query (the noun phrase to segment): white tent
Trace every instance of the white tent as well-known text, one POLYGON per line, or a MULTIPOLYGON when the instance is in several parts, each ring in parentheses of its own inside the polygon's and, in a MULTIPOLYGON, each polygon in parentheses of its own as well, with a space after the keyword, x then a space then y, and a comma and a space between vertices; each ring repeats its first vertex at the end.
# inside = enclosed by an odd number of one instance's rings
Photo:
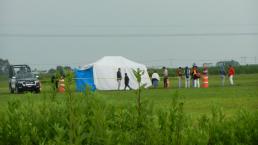
POLYGON ((120 89, 124 89, 124 75, 126 72, 130 80, 129 84, 132 89, 137 89, 138 87, 137 81, 134 75, 133 70, 137 70, 139 67, 139 69, 144 71, 144 75, 142 77, 142 84, 146 84, 146 88, 151 86, 151 82, 147 71, 147 67, 145 65, 141 64, 135 62, 120 56, 106 56, 92 64, 82 67, 81 70, 93 69, 92 70, 92 75, 94 82, 94 86, 99 90, 117 90, 118 86, 116 75, 117 75, 118 68, 121 68, 122 77, 123 79, 122 80, 120 89))

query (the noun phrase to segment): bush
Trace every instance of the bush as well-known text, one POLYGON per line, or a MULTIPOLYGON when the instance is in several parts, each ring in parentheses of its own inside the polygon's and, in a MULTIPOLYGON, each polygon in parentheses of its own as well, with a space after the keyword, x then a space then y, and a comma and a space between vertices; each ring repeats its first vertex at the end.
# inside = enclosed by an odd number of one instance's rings
POLYGON ((9 102, 7 111, 0 114, 0 144, 7 145, 31 145, 35 144, 48 145, 58 144, 59 145, 79 145, 83 144, 96 145, 115 145, 119 144, 124 145, 189 145, 202 145, 225 144, 229 145, 242 144, 257 144, 258 140, 258 112, 252 113, 242 109, 235 116, 230 118, 226 118, 221 107, 216 106, 212 107, 211 116, 203 115, 196 120, 192 119, 184 113, 184 101, 179 97, 178 92, 174 94, 170 107, 166 110, 161 110, 153 111, 153 103, 143 102, 141 108, 141 114, 139 115, 135 104, 117 107, 109 105, 102 101, 97 93, 89 94, 88 93, 75 95, 72 93, 67 92, 64 99, 61 99, 44 94, 40 96, 41 102, 35 102, 31 100, 32 95, 28 94, 27 99, 23 101, 16 99, 9 102))

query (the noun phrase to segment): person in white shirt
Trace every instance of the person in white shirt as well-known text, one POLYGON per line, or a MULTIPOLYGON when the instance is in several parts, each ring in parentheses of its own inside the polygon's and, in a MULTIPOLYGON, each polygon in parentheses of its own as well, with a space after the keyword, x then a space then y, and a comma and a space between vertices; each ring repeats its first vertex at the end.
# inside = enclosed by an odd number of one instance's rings
POLYGON ((157 88, 158 86, 158 84, 160 80, 159 74, 155 71, 154 72, 152 75, 152 83, 154 88, 157 88))

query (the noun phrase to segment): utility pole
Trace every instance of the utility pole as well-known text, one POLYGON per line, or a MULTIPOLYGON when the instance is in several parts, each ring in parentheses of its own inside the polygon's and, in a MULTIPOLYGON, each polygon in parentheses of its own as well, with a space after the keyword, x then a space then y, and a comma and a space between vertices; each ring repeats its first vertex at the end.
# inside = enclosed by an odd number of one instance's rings
POLYGON ((240 62, 242 66, 243 64, 243 57, 240 57, 240 62))
POLYGON ((242 65, 246 65, 246 58, 248 57, 240 57, 240 60, 242 65))

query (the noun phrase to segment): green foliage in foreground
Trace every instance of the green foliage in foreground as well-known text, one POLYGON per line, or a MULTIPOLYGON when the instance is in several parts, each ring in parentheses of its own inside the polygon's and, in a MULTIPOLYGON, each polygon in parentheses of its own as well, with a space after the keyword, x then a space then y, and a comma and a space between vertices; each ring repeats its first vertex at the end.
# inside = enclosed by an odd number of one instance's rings
POLYGON ((75 94, 67 92, 64 99, 56 99, 55 93, 49 94, 44 94, 40 96, 41 101, 37 102, 31 99, 32 95, 28 94, 27 99, 22 101, 18 99, 13 100, 8 102, 8 110, 0 113, 0 145, 30 145, 34 144, 45 145, 51 145, 55 144, 60 145, 80 145, 82 144, 95 145, 168 145, 172 144, 179 145, 203 145, 224 144, 228 145, 245 144, 257 144, 258 140, 258 112, 253 113, 243 110, 239 110, 239 112, 232 117, 226 118, 221 108, 217 106, 212 107, 210 116, 204 115, 195 120, 187 116, 184 111, 184 103, 175 92, 169 110, 160 110, 154 111, 152 103, 143 103, 141 107, 141 112, 140 116, 137 112, 136 104, 127 106, 126 105, 117 107, 102 101, 97 94, 75 94))

